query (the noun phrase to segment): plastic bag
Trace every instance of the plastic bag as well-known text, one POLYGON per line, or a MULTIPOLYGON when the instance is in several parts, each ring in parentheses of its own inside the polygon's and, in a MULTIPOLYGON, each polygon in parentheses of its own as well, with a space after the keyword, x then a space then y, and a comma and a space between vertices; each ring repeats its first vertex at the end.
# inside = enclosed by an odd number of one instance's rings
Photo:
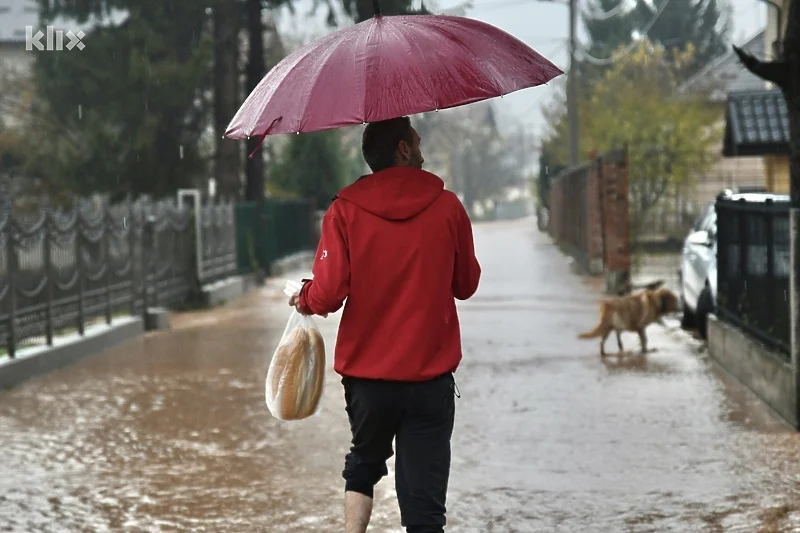
MULTIPOLYGON (((267 406, 273 416, 284 421, 305 419, 315 414, 318 408, 323 391, 326 362, 324 341, 312 318, 301 314, 293 310, 281 339, 274 353, 267 373, 265 389, 267 406)), ((290 296, 299 291, 298 284, 288 281, 285 293, 290 296)))

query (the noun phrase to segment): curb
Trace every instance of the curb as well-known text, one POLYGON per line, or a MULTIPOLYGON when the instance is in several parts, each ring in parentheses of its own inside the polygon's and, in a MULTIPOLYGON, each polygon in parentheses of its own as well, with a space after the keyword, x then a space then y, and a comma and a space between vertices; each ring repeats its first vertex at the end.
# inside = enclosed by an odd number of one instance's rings
POLYGON ((92 326, 87 329, 84 337, 76 334, 54 339, 54 346, 41 346, 19 349, 16 358, 0 362, 0 390, 8 389, 32 378, 61 368, 88 356, 101 353, 108 349, 143 335, 145 327, 140 317, 123 317, 116 323, 92 326))

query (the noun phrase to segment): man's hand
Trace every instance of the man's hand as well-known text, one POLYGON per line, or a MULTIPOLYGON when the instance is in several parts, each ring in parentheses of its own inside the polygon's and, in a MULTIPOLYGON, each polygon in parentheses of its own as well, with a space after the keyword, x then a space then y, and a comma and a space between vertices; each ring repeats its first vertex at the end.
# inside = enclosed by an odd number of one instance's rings
MULTIPOLYGON (((299 313, 306 316, 312 316, 302 312, 299 306, 299 292, 292 294, 289 300, 289 306, 295 307, 295 310, 299 313)), ((328 314, 320 315, 324 318, 327 318, 328 314)))

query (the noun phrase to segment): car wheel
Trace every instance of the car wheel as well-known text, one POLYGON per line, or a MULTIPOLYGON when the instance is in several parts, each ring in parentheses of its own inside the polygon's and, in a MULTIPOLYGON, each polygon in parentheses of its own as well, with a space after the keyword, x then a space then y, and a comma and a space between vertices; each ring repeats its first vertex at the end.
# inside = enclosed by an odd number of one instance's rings
POLYGON ((707 339, 707 328, 708 316, 713 310, 713 303, 709 287, 707 285, 699 295, 696 316, 696 324, 700 334, 703 339, 707 339))
POLYGON ((694 313, 690 310, 684 301, 682 304, 682 313, 681 327, 684 329, 690 329, 696 327, 696 317, 694 313))
POLYGON ((696 324, 695 315, 687 306, 686 301, 682 288, 683 288, 682 272, 679 268, 678 273, 679 286, 681 287, 681 299, 682 311, 681 328, 685 329, 689 329, 694 328, 696 324))

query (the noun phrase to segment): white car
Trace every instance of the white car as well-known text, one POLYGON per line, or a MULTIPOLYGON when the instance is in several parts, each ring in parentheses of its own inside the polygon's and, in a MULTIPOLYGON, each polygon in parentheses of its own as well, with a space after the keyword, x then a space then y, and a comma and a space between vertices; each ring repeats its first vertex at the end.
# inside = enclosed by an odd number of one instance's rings
MULTIPOLYGON (((683 308, 682 327, 696 327, 701 335, 705 338, 707 334, 707 315, 715 311, 717 299, 717 219, 715 203, 711 203, 705 208, 685 240, 682 248, 679 275, 679 283, 683 308)), ((788 195, 761 192, 735 193, 727 191, 719 194, 718 199, 743 200, 747 202, 763 202, 770 199, 777 202, 790 200, 788 195)))

